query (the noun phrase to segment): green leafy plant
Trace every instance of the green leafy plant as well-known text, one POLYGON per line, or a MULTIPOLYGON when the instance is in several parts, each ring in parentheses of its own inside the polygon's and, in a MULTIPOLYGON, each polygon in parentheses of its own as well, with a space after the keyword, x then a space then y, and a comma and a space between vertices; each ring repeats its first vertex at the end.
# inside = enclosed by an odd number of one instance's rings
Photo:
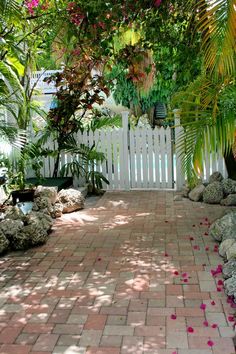
POLYGON ((72 155, 72 162, 65 164, 62 168, 60 172, 61 176, 66 176, 70 174, 77 177, 84 177, 85 181, 90 187, 90 192, 96 194, 103 186, 103 182, 109 185, 109 182, 102 173, 96 170, 96 163, 105 161, 105 155, 101 152, 97 151, 94 143, 91 148, 83 144, 77 145, 75 140, 72 137, 69 142, 64 147, 64 151, 72 155))

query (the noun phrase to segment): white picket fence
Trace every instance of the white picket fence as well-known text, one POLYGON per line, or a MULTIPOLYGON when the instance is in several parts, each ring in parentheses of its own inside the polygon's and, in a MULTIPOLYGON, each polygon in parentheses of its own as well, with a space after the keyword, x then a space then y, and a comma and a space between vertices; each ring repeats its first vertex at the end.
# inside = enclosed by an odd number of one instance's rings
POLYGON ((33 87, 38 90, 42 91, 42 93, 47 94, 52 94, 56 92, 55 82, 54 84, 53 82, 49 83, 45 82, 44 79, 58 72, 61 72, 61 70, 43 70, 39 71, 35 71, 31 74, 31 78, 30 81, 31 87, 33 87))
MULTIPOLYGON (((91 147, 95 144, 96 150, 104 153, 106 157, 106 161, 101 162, 97 161, 95 165, 95 170, 100 172, 111 182, 108 186, 104 183, 104 188, 110 190, 151 189, 180 189, 184 183, 184 178, 181 167, 181 162, 178 156, 178 151, 174 152, 173 129, 164 127, 152 129, 149 127, 137 127, 133 129, 128 127, 128 113, 125 112, 122 119, 123 123, 122 128, 118 128, 97 130, 93 133, 92 131, 77 134, 76 138, 79 143, 91 147)), ((222 156, 216 156, 216 159, 206 159, 202 180, 207 181, 211 173, 215 171, 219 171, 227 178, 227 173, 222 156)), ((43 168, 41 172, 44 177, 51 177, 53 172, 54 162, 54 158, 50 157, 45 159, 43 168)), ((65 164, 72 161, 72 156, 69 154, 62 154, 60 164, 60 168, 65 164)), ((177 140, 180 132, 181 128, 175 128, 175 135, 177 140)), ((47 148, 53 149, 52 143, 48 143, 47 148)), ((79 155, 75 158, 79 159, 79 155)))

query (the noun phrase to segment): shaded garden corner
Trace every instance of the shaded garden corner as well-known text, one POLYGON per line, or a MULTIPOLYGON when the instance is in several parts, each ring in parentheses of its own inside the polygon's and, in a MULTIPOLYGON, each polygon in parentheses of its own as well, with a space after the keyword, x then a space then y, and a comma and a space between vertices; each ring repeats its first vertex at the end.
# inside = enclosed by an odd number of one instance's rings
POLYGON ((0 303, 0 353, 85 353, 116 354, 120 353, 191 354, 197 349, 199 354, 230 354, 235 352, 233 341, 234 332, 233 327, 235 309, 228 304, 222 286, 221 273, 212 278, 211 270, 217 268, 222 261, 215 250, 215 244, 208 234, 209 224, 224 212, 225 207, 195 203, 186 199, 174 202, 174 192, 155 191, 131 191, 106 193, 102 198, 88 204, 87 209, 66 215, 56 221, 50 239, 46 245, 23 252, 12 253, 0 259, 1 280, 0 303))

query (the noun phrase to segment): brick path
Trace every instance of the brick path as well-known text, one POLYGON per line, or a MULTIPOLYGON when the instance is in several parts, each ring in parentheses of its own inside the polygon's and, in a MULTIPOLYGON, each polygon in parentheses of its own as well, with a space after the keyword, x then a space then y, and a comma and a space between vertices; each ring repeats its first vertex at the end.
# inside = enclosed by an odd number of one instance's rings
POLYGON ((134 192, 108 193, 95 204, 77 213, 66 215, 56 223, 49 241, 46 245, 23 253, 16 253, 0 258, 1 283, 0 296, 0 353, 15 354, 38 353, 93 354, 139 354, 143 353, 156 354, 228 354, 235 353, 232 338, 234 334, 231 322, 227 319, 235 310, 231 309, 219 283, 220 275, 216 278, 212 277, 210 270, 222 262, 214 248, 214 243, 207 234, 208 222, 207 218, 211 221, 223 213, 222 207, 205 205, 184 200, 180 202, 173 202, 173 192, 134 192), (210 339, 214 344, 212 349, 207 343, 210 339), (203 302, 206 306, 205 310, 199 308, 203 302), (209 327, 204 326, 203 321, 208 321, 209 327), (217 328, 212 328, 212 324, 217 324, 217 328))

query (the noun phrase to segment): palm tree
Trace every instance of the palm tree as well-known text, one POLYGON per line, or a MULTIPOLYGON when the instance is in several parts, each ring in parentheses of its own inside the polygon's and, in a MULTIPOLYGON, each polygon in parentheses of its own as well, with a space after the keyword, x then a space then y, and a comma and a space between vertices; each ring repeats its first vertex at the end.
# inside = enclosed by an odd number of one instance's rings
POLYGON ((204 152, 211 154, 221 151, 224 154, 229 177, 236 179, 236 162, 231 151, 235 143, 236 111, 235 65, 236 13, 235 0, 200 0, 196 2, 195 10, 198 21, 197 30, 201 34, 203 65, 201 75, 182 92, 178 93, 174 99, 174 103, 178 102, 182 111, 181 116, 181 123, 184 127, 184 131, 178 143, 180 147, 183 160, 183 164, 189 180, 201 172, 203 168, 203 160, 204 152))

